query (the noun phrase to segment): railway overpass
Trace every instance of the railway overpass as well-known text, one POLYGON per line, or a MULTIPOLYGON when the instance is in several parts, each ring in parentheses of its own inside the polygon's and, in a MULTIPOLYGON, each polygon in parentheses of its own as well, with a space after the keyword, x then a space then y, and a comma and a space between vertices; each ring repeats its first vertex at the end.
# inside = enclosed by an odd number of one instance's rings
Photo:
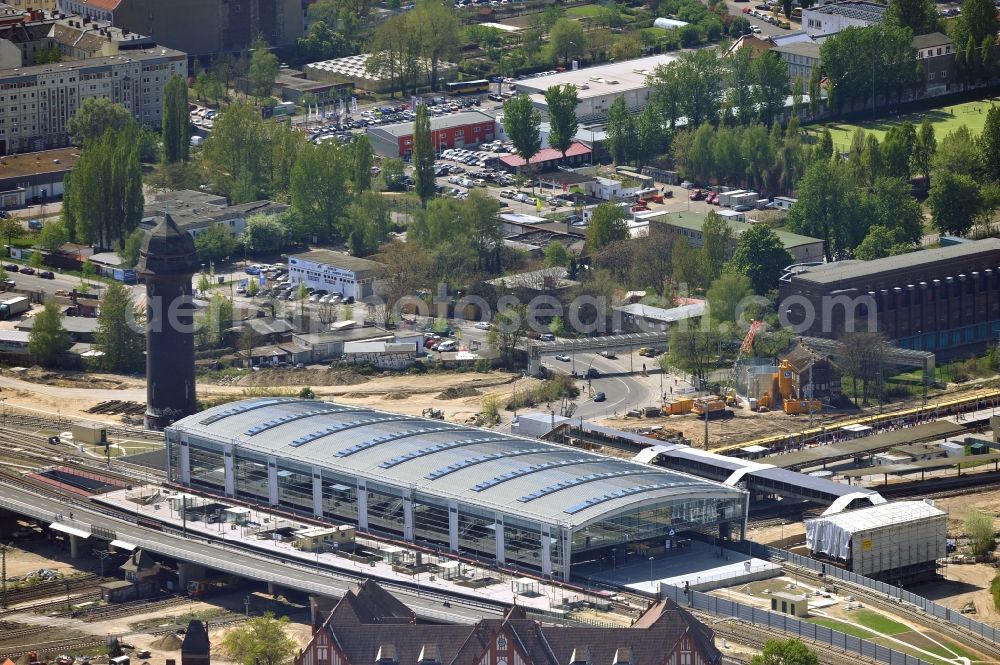
MULTIPOLYGON (((74 551, 90 540, 103 540, 134 544, 147 551, 177 560, 180 575, 198 575, 206 568, 265 583, 270 586, 298 591, 314 598, 339 598, 366 575, 335 571, 291 559, 283 560, 221 541, 204 538, 169 527, 162 531, 147 528, 118 517, 96 506, 82 502, 67 503, 65 498, 52 496, 25 484, 10 482, 5 475, 0 485, 0 509, 37 520, 64 534, 74 551)), ((378 581, 411 607, 421 619, 449 623, 473 623, 483 617, 499 615, 504 609, 479 600, 459 598, 420 587, 415 591, 408 585, 378 581), (442 602, 447 599, 452 605, 445 610, 442 602)))
POLYGON ((623 334, 551 341, 528 340, 527 344, 528 366, 529 377, 537 374, 540 369, 541 358, 546 355, 583 353, 597 351, 630 352, 644 346, 655 346, 659 345, 665 348, 668 342, 668 332, 649 332, 643 333, 623 334))

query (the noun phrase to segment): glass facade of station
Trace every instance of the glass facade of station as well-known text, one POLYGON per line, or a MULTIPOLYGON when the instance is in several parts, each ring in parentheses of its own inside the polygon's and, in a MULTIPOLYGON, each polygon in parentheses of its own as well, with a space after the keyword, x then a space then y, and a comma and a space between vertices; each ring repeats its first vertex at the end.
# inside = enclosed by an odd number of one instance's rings
POLYGON ((190 439, 168 430, 168 471, 171 482, 221 496, 228 496, 251 504, 270 506, 333 523, 356 525, 363 531, 469 555, 560 579, 568 579, 571 564, 598 559, 616 546, 645 543, 662 545, 671 530, 706 530, 724 523, 738 534, 744 518, 746 495, 722 492, 716 497, 698 498, 683 494, 651 503, 637 495, 637 506, 573 528, 567 524, 528 520, 522 515, 502 514, 491 508, 421 491, 360 478, 325 467, 312 467, 295 461, 278 459, 215 441, 190 439))

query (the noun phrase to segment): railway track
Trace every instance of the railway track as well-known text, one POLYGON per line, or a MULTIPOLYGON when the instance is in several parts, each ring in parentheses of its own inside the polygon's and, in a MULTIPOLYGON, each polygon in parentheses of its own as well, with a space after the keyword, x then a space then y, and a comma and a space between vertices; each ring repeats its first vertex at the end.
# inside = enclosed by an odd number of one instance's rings
POLYGON ((76 577, 40 582, 19 590, 7 592, 7 605, 18 604, 59 594, 65 595, 68 591, 77 591, 98 586, 102 581, 100 577, 90 572, 76 577))
POLYGON ((835 580, 821 577, 813 571, 784 562, 783 567, 794 569, 798 578, 810 580, 820 585, 835 585, 842 589, 846 587, 851 590, 851 595, 872 607, 906 617, 915 623, 953 639, 959 644, 978 652, 995 662, 1000 661, 1000 646, 974 633, 949 622, 937 619, 906 603, 892 600, 863 586, 849 583, 842 580, 835 580))
MULTIPOLYGON (((732 642, 758 650, 762 650, 768 640, 772 640, 779 636, 770 630, 755 626, 734 618, 720 618, 707 613, 692 611, 695 615, 714 630, 717 636, 732 642)), ((794 634, 786 635, 805 641, 816 650, 821 662, 825 665, 858 665, 858 663, 875 663, 876 661, 862 657, 858 654, 845 652, 826 643, 812 641, 794 634)), ((739 663, 748 663, 749 659, 743 659, 739 656, 726 654, 725 658, 729 658, 739 663)))
POLYGON ((15 659, 30 652, 37 652, 40 656, 44 654, 54 654, 67 652, 95 646, 105 646, 105 639, 91 636, 82 637, 17 645, 10 647, 0 647, 0 654, 8 658, 15 659))
POLYGON ((103 621, 133 615, 138 611, 145 613, 164 609, 191 602, 192 599, 186 596, 175 595, 157 599, 145 599, 78 610, 64 611, 54 616, 71 617, 90 622, 103 621))

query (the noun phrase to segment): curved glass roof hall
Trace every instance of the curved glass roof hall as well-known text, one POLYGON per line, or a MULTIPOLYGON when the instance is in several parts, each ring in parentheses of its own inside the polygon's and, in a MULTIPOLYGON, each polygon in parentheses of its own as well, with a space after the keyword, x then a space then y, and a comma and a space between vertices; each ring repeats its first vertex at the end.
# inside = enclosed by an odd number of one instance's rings
POLYGON ((269 504, 327 520, 356 523, 360 529, 537 569, 544 573, 568 578, 571 563, 601 556, 601 549, 624 543, 664 538, 669 530, 726 526, 723 531, 743 525, 746 497, 742 490, 689 475, 547 442, 488 430, 322 401, 291 398, 261 398, 219 406, 180 420, 166 431, 170 480, 187 486, 256 503, 269 504))

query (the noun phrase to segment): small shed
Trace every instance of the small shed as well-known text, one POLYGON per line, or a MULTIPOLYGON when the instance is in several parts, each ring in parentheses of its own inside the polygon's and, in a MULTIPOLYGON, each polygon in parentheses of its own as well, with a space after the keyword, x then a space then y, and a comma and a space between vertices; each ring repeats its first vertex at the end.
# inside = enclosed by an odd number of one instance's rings
POLYGON ((241 506, 234 507, 230 507, 223 510, 223 521, 229 523, 240 524, 244 524, 250 520, 251 515, 251 511, 249 508, 241 506))
POLYGON ((771 611, 778 612, 796 617, 808 617, 808 602, 806 594, 795 594, 784 592, 772 592, 771 596, 771 611))
POLYGON ((396 546, 388 546, 380 549, 379 552, 385 562, 393 565, 401 563, 403 562, 404 549, 396 546))
POLYGON ((965 447, 962 443, 947 441, 943 441, 939 445, 945 452, 947 457, 964 457, 966 451, 965 447))
POLYGON ((462 566, 460 561, 446 561, 445 562, 438 564, 439 576, 442 579, 457 579, 462 577, 462 566))
POLYGON ((99 586, 101 600, 108 603, 120 603, 134 599, 136 595, 136 586, 131 582, 123 580, 117 580, 110 582, 104 583, 99 586))
POLYGON ((104 445, 108 443, 107 428, 106 424, 95 422, 81 422, 72 424, 71 431, 74 441, 87 444, 104 445))

